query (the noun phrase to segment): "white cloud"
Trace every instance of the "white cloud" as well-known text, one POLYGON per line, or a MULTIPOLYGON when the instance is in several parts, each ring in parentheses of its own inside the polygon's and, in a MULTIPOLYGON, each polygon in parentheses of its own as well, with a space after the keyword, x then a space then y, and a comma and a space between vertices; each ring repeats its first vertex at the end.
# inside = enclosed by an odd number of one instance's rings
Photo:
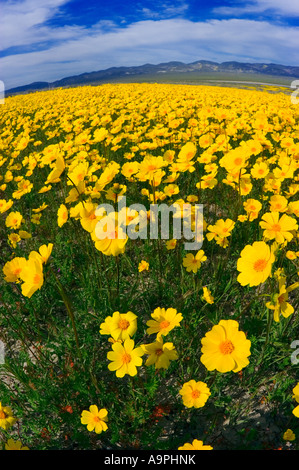
POLYGON ((246 15, 254 13, 260 14, 271 13, 284 17, 299 17, 299 0, 249 0, 241 3, 244 5, 238 6, 233 6, 231 7, 227 6, 215 8, 214 7, 213 12, 220 15, 229 16, 239 16, 246 15))
MULTIPOLYGON (((296 27, 274 24, 268 22, 233 18, 229 19, 202 21, 195 22, 184 19, 143 20, 124 27, 118 27, 112 23, 100 22, 89 28, 79 27, 56 29, 47 28, 48 40, 57 38, 57 31, 61 36, 65 33, 65 40, 61 41, 45 50, 7 56, 0 59, 1 74, 0 79, 4 81, 7 89, 37 81, 54 81, 72 75, 105 69, 114 66, 126 66, 165 62, 175 60, 187 63, 202 59, 221 62, 231 60, 251 62, 282 63, 288 65, 295 65, 299 63, 298 31, 296 27)), ((48 5, 57 6, 62 4, 62 0, 45 0, 48 5)), ((34 3, 33 0, 26 0, 27 3, 34 3)))
POLYGON ((151 8, 144 7, 139 10, 142 16, 146 19, 163 19, 181 16, 189 9, 189 5, 184 1, 178 2, 174 5, 171 1, 166 1, 163 3, 156 3, 155 9, 149 9, 151 8))
POLYGON ((274 10, 283 15, 298 16, 299 16, 299 4, 298 0, 258 0, 257 3, 262 9, 270 9, 274 10))
POLYGON ((183 2, 180 3, 176 5, 171 4, 173 3, 163 4, 164 12, 164 14, 171 16, 174 16, 181 15, 186 12, 189 8, 189 6, 187 3, 183 2))
MULTIPOLYGON (((1 51, 16 46, 22 46, 31 45, 40 42, 52 40, 54 36, 53 28, 45 25, 46 21, 52 18, 59 13, 59 8, 70 0, 44 0, 41 2, 38 0, 16 0, 12 1, 8 1, 2 2, 1 7, 0 25, 1 37, 1 51)), ((79 32, 80 28, 67 26, 62 28, 55 28, 55 39, 66 39, 72 37, 79 32)))

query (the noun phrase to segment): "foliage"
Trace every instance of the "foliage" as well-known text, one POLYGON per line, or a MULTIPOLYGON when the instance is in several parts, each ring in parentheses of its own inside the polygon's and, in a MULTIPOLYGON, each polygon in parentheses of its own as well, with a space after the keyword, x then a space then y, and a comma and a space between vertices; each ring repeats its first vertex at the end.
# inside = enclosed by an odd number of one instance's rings
MULTIPOLYGON (((299 340, 298 299, 298 226, 299 110, 285 94, 226 88, 147 84, 127 84, 54 90, 8 98, 0 110, 1 145, 0 162, 0 235, 1 257, 0 300, 0 337, 5 346, 5 359, 0 367, 0 402, 0 432, 3 448, 8 439, 19 439, 28 449, 178 449, 186 444, 207 445, 217 449, 257 449, 288 448, 283 434, 290 428, 297 438, 289 445, 298 449, 299 421, 293 412, 298 396, 293 390, 298 380, 298 367, 292 359, 292 342, 299 340), (143 204, 148 228, 153 204, 190 204, 193 224, 195 204, 203 204, 203 241, 200 251, 185 250, 185 239, 165 239, 137 238, 97 238, 96 229, 106 215, 96 210, 100 204, 110 203, 120 218, 120 197, 125 195, 127 208, 136 203, 143 204), (8 427, 4 408, 9 406, 17 421, 8 427), (196 401, 204 389, 205 397, 196 401)), ((126 212, 125 227, 145 221, 140 211, 126 212)))

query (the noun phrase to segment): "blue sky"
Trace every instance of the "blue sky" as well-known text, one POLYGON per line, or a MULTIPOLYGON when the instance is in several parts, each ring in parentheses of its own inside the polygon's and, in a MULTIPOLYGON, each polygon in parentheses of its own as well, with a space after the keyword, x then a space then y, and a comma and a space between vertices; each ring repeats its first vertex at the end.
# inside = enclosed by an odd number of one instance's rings
POLYGON ((147 63, 157 64, 174 60, 188 63, 204 59, 218 62, 231 61, 276 63, 288 65, 299 65, 299 0, 247 0, 243 1, 225 0, 176 0, 152 1, 110 0, 106 1, 84 0, 0 0, 0 78, 4 83, 6 89, 36 81, 52 81, 68 76, 118 66, 141 65, 147 63))

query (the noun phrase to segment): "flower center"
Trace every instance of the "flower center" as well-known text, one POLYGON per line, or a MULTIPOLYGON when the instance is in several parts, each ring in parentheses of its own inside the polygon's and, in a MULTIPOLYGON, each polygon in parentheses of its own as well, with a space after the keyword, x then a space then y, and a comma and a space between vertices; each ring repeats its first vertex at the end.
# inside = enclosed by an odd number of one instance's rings
POLYGON ((110 239, 112 239, 113 240, 118 238, 118 235, 116 231, 114 230, 112 231, 107 233, 107 237, 105 238, 110 239))
POLYGON ((129 321, 125 319, 120 319, 120 321, 118 323, 118 327, 122 330, 126 330, 130 325, 129 321))
POLYGON ((237 166, 241 164, 243 160, 242 159, 240 156, 238 159, 237 157, 234 161, 235 165, 237 166))
POLYGON ((277 299, 279 304, 283 303, 285 300, 285 296, 286 295, 282 294, 277 298, 279 299, 277 299))
POLYGON ((6 417, 6 415, 3 410, 0 410, 0 419, 5 419, 6 417))
POLYGON ((267 264, 267 260, 263 259, 261 259, 257 260, 254 264, 253 267, 256 272, 261 272, 266 268, 267 264))
POLYGON ((163 353, 163 350, 161 349, 157 349, 155 353, 158 357, 159 356, 163 353))
POLYGON ((156 170, 156 166, 152 164, 153 165, 149 165, 148 167, 148 171, 155 171, 156 170))
POLYGON ((225 341, 221 342, 220 347, 219 345, 221 353, 225 355, 233 353, 234 347, 231 341, 229 340, 223 340, 225 341))
POLYGON ((279 224, 275 224, 272 226, 272 230, 276 232, 282 231, 281 230, 281 226, 279 224))
POLYGON ((100 422, 100 418, 98 416, 94 416, 93 418, 94 422, 100 422))
POLYGON ((171 324, 166 320, 165 320, 161 322, 160 325, 160 329, 165 329, 171 324))
POLYGON ((127 364, 131 361, 131 357, 128 353, 124 353, 122 357, 122 362, 126 364, 127 364))
POLYGON ((39 284, 41 278, 40 274, 35 274, 33 279, 33 283, 35 284, 39 284))
POLYGON ((195 399, 199 398, 200 394, 201 393, 197 390, 193 390, 191 394, 192 398, 195 399))

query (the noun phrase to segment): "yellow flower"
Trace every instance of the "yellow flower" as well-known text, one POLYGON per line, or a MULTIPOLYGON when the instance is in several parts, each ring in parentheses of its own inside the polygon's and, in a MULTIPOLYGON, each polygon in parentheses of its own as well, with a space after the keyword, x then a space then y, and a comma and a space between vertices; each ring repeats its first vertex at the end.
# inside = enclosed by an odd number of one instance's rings
POLYGON ((294 260, 298 257, 297 256, 296 252, 289 250, 286 253, 286 258, 288 258, 290 260, 294 260))
POLYGON ((117 256, 125 251, 125 246, 128 240, 128 235, 124 231, 118 222, 118 213, 112 213, 102 218, 97 224, 94 231, 91 235, 94 241, 96 249, 100 251, 107 256, 117 256))
POLYGON ((102 191, 105 187, 105 186, 111 182, 119 171, 120 165, 112 160, 105 168, 103 172, 100 176, 96 183, 95 188, 96 191, 102 191))
POLYGON ((165 185, 164 191, 165 195, 166 195, 171 198, 172 197, 176 194, 180 193, 179 192, 179 187, 175 184, 170 184, 166 186, 165 185))
POLYGON ((13 233, 8 236, 8 241, 10 245, 14 248, 16 248, 17 244, 21 241, 21 237, 17 233, 13 233))
POLYGON ((288 206, 288 202, 287 198, 281 195, 272 195, 270 199, 270 211, 273 212, 284 212, 287 210, 288 206))
POLYGON ((52 170, 48 176, 46 181, 45 184, 60 182, 60 177, 63 172, 65 168, 65 163, 64 159, 62 155, 58 155, 56 159, 56 161, 52 170))
POLYGON ((145 354, 149 355, 145 363, 146 366, 155 365, 155 369, 159 369, 162 368, 166 369, 170 366, 170 361, 178 359, 178 355, 172 342, 163 343, 163 339, 161 339, 146 345, 142 345, 145 354))
POLYGON ((169 240, 166 242, 166 246, 167 250, 170 250, 175 249, 177 242, 177 240, 175 239, 171 239, 173 240, 169 240))
POLYGON ((47 208, 48 206, 49 205, 45 204, 45 201, 41 206, 35 209, 32 209, 32 212, 37 213, 41 212, 47 208))
POLYGON ((140 215, 143 215, 138 213, 138 211, 130 209, 129 207, 125 207, 123 208, 122 208, 118 215, 121 226, 123 224, 127 225, 125 226, 132 225, 136 226, 139 221, 140 223, 140 215))
POLYGON ((33 224, 40 225, 40 220, 42 216, 42 214, 40 213, 35 213, 37 214, 33 214, 31 218, 32 219, 30 219, 33 224))
POLYGON ((53 247, 53 245, 54 244, 50 243, 47 245, 42 245, 39 249, 39 253, 42 259, 42 262, 46 264, 48 260, 51 255, 53 247))
MULTIPOLYGON (((297 401, 295 402, 299 403, 299 381, 295 387, 294 387, 292 391, 293 391, 293 398, 297 401)), ((299 405, 292 410, 293 415, 299 418, 299 405)))
POLYGON ((141 272, 145 270, 149 270, 149 263, 147 261, 143 260, 139 263, 138 267, 138 271, 141 272))
POLYGON ((5 450, 28 450, 30 449, 26 446, 23 446, 21 441, 20 440, 16 440, 16 441, 11 438, 9 439, 8 439, 5 445, 5 450))
POLYGON ((23 218, 20 212, 12 212, 6 217, 5 224, 8 228, 10 228, 16 230, 19 228, 22 222, 23 218))
POLYGON ((65 198, 65 202, 66 204, 77 201, 79 199, 80 195, 84 193, 86 189, 86 186, 84 181, 81 181, 77 186, 72 188, 69 192, 68 196, 65 198))
POLYGON ((249 199, 243 203, 244 208, 247 213, 249 222, 250 221, 252 221, 257 218, 259 213, 262 208, 262 204, 258 200, 250 198, 251 199, 249 199))
POLYGON ((287 212, 290 214, 294 214, 297 217, 299 217, 299 201, 293 201, 289 203, 288 206, 287 212))
POLYGON ((204 445, 202 441, 195 439, 191 442, 193 443, 186 443, 182 446, 177 448, 179 449, 177 450, 212 450, 213 448, 213 447, 208 445, 204 445))
POLYGON ((110 200, 116 203, 123 195, 126 191, 126 189, 127 189, 125 185, 121 185, 117 183, 114 183, 113 186, 106 191, 106 199, 109 200, 110 200))
POLYGON ((29 298, 38 290, 42 287, 44 281, 43 272, 43 268, 41 260, 35 257, 32 257, 27 260, 25 265, 22 270, 20 274, 20 278, 22 279, 23 283, 21 287, 23 295, 29 298))
POLYGON ((108 130, 103 127, 99 128, 97 128, 94 133, 93 138, 94 136, 94 142, 100 142, 104 140, 107 136, 108 134, 108 130))
POLYGON ((135 347, 134 341, 128 337, 123 344, 116 342, 112 345, 112 351, 107 352, 107 358, 111 361, 108 366, 109 371, 116 371, 116 376, 120 378, 127 374, 134 377, 137 373, 137 367, 142 365, 142 360, 141 356, 143 356, 144 352, 142 347, 135 347))
POLYGON ((110 321, 109 319, 109 328, 110 334, 114 340, 119 340, 123 341, 128 338, 134 335, 137 329, 137 315, 130 311, 126 313, 119 313, 118 311, 113 313, 110 321))
POLYGON ((228 243, 227 242, 227 237, 229 237, 235 225, 235 223, 233 220, 229 219, 223 220, 225 219, 221 219, 217 221, 215 225, 209 225, 207 228, 210 233, 207 234, 207 238, 209 241, 213 239, 215 239, 217 244, 221 246, 226 247, 228 243))
POLYGON ((14 425, 17 420, 17 419, 13 417, 13 414, 11 408, 8 406, 2 406, 1 401, 0 404, 0 428, 7 430, 12 426, 14 425))
POLYGON ((202 355, 200 359, 201 361, 209 371, 214 370, 224 373, 229 371, 238 372, 249 364, 248 356, 251 354, 250 351, 251 344, 250 340, 246 339, 245 333, 239 330, 239 325, 237 321, 233 320, 222 320, 210 330, 201 341, 202 343, 202 355))
POLYGON ((132 161, 123 164, 121 172, 126 178, 130 178, 138 172, 139 168, 139 163, 136 161, 132 161))
POLYGON ((290 316, 294 312, 294 308, 291 304, 286 301, 288 301, 289 293, 290 292, 299 287, 299 281, 286 288, 286 279, 283 275, 278 279, 279 287, 279 292, 274 295, 273 301, 266 303, 267 308, 274 310, 273 315, 274 313, 274 321, 279 322, 280 313, 286 318, 290 316))
POLYGON ((32 238, 32 235, 26 231, 22 230, 20 230, 19 233, 20 238, 23 239, 28 239, 32 238))
POLYGON ((227 170, 227 172, 234 174, 240 172, 241 168, 245 167, 247 164, 247 160, 249 156, 244 150, 243 148, 239 147, 236 148, 231 150, 223 157, 219 160, 219 164, 227 170))
POLYGON ((61 227, 67 222, 68 218, 68 212, 67 207, 63 204, 61 204, 58 210, 57 215, 57 222, 59 227, 61 227))
POLYGON ((44 186, 37 192, 41 194, 42 194, 47 192, 51 190, 52 186, 50 185, 46 186, 44 186))
POLYGON ((112 316, 107 316, 109 317, 106 317, 105 321, 100 324, 100 334, 103 335, 111 335, 111 325, 110 327, 112 320, 112 316))
POLYGON ((205 255, 203 250, 199 250, 194 257, 193 253, 189 253, 184 257, 183 262, 183 266, 186 268, 187 272, 191 272, 196 273, 201 266, 202 262, 206 261, 207 259, 206 255, 205 255))
POLYGON ((160 340, 162 335, 165 336, 174 328, 179 325, 183 318, 181 313, 177 313, 177 310, 173 308, 168 308, 168 309, 157 307, 151 315, 154 320, 148 320, 146 324, 149 328, 147 330, 147 334, 157 334, 157 339, 160 340))
POLYGON ((161 156, 155 157, 150 155, 146 155, 140 163, 138 172, 135 176, 142 181, 149 180, 153 184, 160 182, 161 178, 165 173, 160 169, 168 164, 161 156))
POLYGON ((197 149, 194 143, 192 142, 187 142, 181 149, 178 155, 178 160, 181 161, 190 161, 195 157, 197 150, 197 149))
POLYGON ((213 304, 214 302, 214 298, 211 294, 210 290, 205 286, 203 288, 203 297, 206 302, 210 304, 213 304))
POLYGON ((293 441, 297 438, 296 437, 294 433, 291 429, 287 429, 283 435, 283 439, 286 441, 293 441))
POLYGON ((33 251, 29 254, 29 259, 31 258, 35 258, 45 264, 46 264, 48 260, 51 255, 53 247, 53 245, 54 244, 50 243, 47 245, 43 245, 39 248, 39 252, 33 251))
POLYGON ((256 179, 261 179, 265 177, 269 172, 268 164, 265 162, 259 162, 252 166, 251 173, 252 177, 256 179))
POLYGON ((252 243, 254 245, 248 245, 242 250, 241 255, 237 262, 237 268, 240 273, 237 279, 240 284, 244 286, 249 284, 250 287, 258 285, 266 281, 265 280, 270 276, 275 257, 266 243, 262 241, 252 243))
POLYGON ((8 201, 7 201, 4 199, 0 199, 0 213, 4 213, 5 212, 11 208, 13 204, 13 201, 11 199, 8 201))
POLYGON ((183 403, 188 409, 192 407, 197 408, 203 407, 208 399, 211 393, 208 387, 204 382, 200 381, 197 382, 193 379, 183 384, 185 385, 180 389, 179 393, 182 397, 183 403))
POLYGON ((8 282, 16 282, 20 279, 20 275, 27 262, 26 258, 21 257, 17 257, 10 261, 9 261, 5 264, 3 268, 3 272, 5 276, 5 281, 8 282))
POLYGON ((91 431, 95 431, 95 433, 99 434, 103 432, 107 431, 108 427, 106 423, 108 420, 108 414, 107 409, 103 408, 99 410, 96 405, 90 405, 89 410, 83 410, 81 414, 81 422, 83 425, 87 425, 87 430, 91 432, 91 431))
POLYGON ((289 242, 293 237, 292 231, 298 230, 298 225, 295 219, 285 214, 284 213, 280 219, 279 216, 280 216, 279 212, 271 212, 263 215, 262 219, 260 223, 261 228, 264 229, 263 235, 266 239, 271 240, 276 240, 280 244, 284 243, 285 241, 289 242))
POLYGON ((89 163, 87 162, 81 162, 83 163, 79 163, 72 169, 71 170, 68 175, 68 179, 67 184, 70 185, 74 185, 75 187, 74 189, 81 184, 82 184, 88 172, 89 163))
POLYGON ((19 199, 24 195, 31 192, 33 185, 29 180, 26 180, 24 179, 18 183, 18 188, 17 190, 13 192, 12 197, 16 199, 19 199))
POLYGON ((82 224, 83 229, 90 233, 94 231, 96 226, 96 225, 101 218, 101 217, 96 215, 95 213, 97 206, 98 205, 91 202, 86 202, 80 206, 79 214, 80 220, 81 226, 82 224))

